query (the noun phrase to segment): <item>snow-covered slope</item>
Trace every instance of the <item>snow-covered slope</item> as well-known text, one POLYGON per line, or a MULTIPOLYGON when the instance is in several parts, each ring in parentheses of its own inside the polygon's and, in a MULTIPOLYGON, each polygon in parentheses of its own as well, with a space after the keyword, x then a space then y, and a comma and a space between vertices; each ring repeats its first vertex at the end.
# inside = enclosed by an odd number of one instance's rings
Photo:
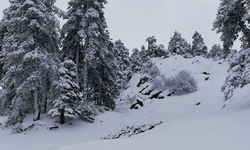
MULTIPOLYGON (((136 87, 142 75, 136 74, 131 80, 127 89, 122 93, 120 98, 126 98, 130 99, 137 98, 144 100, 144 106, 136 110, 129 110, 129 103, 121 103, 115 112, 108 112, 98 116, 94 124, 85 123, 75 120, 71 126, 67 125, 60 126, 59 129, 49 131, 44 127, 37 127, 33 130, 21 135, 10 135, 9 130, 0 130, 0 149, 7 150, 78 150, 86 149, 87 150, 125 150, 129 149, 150 150, 154 149, 161 150, 169 149, 176 150, 220 150, 224 149, 229 150, 250 150, 250 121, 249 117, 250 113, 250 94, 249 92, 250 86, 247 86, 242 89, 237 89, 233 98, 227 104, 226 108, 221 108, 223 105, 223 94, 219 91, 225 79, 228 66, 226 62, 219 63, 205 59, 201 57, 197 57, 190 59, 185 59, 179 56, 175 56, 167 59, 155 59, 153 60, 163 74, 167 77, 173 76, 179 71, 185 69, 189 71, 198 82, 198 91, 187 95, 166 97, 163 92, 164 99, 149 99, 145 96, 138 93, 144 86, 136 87), (126 126, 140 126, 146 124, 157 123, 161 121, 164 122, 153 129, 143 133, 126 138, 114 140, 102 140, 99 138, 107 136, 111 133, 116 133, 126 126), (199 101, 201 105, 194 105, 199 101), (205 82, 206 76, 210 78, 205 82), (211 75, 202 74, 205 72, 211 75)), ((40 124, 53 124, 45 119, 41 119, 40 124)), ((0 121, 4 119, 0 117, 0 121)))

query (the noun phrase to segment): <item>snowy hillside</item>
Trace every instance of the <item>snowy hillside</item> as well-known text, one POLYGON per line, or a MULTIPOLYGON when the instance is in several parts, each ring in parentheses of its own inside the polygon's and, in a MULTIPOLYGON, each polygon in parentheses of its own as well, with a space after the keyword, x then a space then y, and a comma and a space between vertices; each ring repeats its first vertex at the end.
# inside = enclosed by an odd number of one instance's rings
MULTIPOLYGON (((157 91, 153 91, 150 95, 143 95, 139 92, 147 86, 151 86, 149 82, 137 87, 138 83, 144 75, 140 74, 135 74, 130 81, 127 88, 119 97, 117 104, 119 104, 114 112, 107 112, 98 116, 93 124, 83 122, 76 120, 72 121, 71 125, 62 125, 57 129, 51 131, 46 128, 54 123, 50 120, 42 119, 36 122, 34 128, 24 134, 19 134, 11 135, 9 130, 0 130, 0 149, 7 150, 99 150, 125 150, 129 149, 136 150, 164 150, 168 149, 175 150, 237 150, 250 150, 250 121, 249 117, 250 111, 250 94, 249 92, 250 86, 247 86, 242 89, 237 89, 232 99, 226 103, 226 107, 222 109, 223 103, 223 93, 221 93, 221 87, 226 77, 228 66, 227 62, 216 62, 200 57, 195 57, 191 59, 185 59, 180 56, 175 56, 165 59, 152 59, 165 77, 171 77, 181 70, 186 69, 198 82, 198 91, 186 95, 176 96, 177 95, 167 96, 167 91, 161 93, 162 99, 150 99, 149 97, 157 91), (119 133, 119 131, 129 126, 137 127, 140 126, 159 123, 163 122, 148 131, 129 137, 126 135, 119 139, 113 140, 102 140, 101 138, 113 134, 119 133), (137 109, 130 109, 131 104, 138 99, 144 102, 144 106, 137 109), (125 98, 131 101, 124 102, 125 98)), ((0 122, 5 119, 0 117, 0 122)), ((32 118, 27 117, 26 119, 32 120, 32 118)))

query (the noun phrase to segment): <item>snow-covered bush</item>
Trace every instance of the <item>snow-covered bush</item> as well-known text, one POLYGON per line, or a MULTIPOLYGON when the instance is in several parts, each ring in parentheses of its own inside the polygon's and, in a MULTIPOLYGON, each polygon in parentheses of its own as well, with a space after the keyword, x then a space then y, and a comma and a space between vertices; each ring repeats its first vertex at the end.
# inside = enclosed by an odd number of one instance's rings
POLYGON ((150 81, 153 85, 153 89, 159 89, 157 90, 162 91, 166 90, 166 88, 164 84, 164 83, 166 80, 165 76, 161 74, 161 72, 157 66, 151 62, 151 63, 148 64, 148 67, 143 68, 143 73, 147 74, 150 78, 149 79, 149 83, 150 81))
POLYGON ((148 74, 149 75, 151 79, 155 78, 160 75, 160 70, 159 69, 153 62, 149 61, 143 68, 142 71, 144 74, 148 74))
POLYGON ((191 75, 188 71, 184 70, 183 70, 178 73, 173 77, 166 79, 164 75, 162 75, 160 71, 156 65, 152 63, 150 63, 147 68, 143 68, 143 73, 144 73, 150 76, 149 82, 151 82, 153 86, 153 89, 156 90, 163 91, 168 90, 172 93, 173 92, 177 95, 181 95, 189 93, 191 93, 197 90, 197 82, 191 75))
POLYGON ((163 91, 167 90, 167 87, 165 85, 166 80, 167 80, 164 75, 159 75, 152 80, 153 87, 154 89, 158 89, 159 91, 163 91))
POLYGON ((191 74, 187 71, 186 70, 182 70, 173 77, 166 79, 165 84, 165 85, 170 92, 175 94, 176 95, 181 95, 191 93, 195 91, 197 91, 197 82, 191 74))

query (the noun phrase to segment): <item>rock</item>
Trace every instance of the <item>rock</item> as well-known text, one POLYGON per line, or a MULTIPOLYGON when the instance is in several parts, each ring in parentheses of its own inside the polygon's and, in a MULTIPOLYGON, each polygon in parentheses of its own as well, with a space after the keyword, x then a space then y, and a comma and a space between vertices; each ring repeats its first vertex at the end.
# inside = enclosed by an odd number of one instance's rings
POLYGON ((152 99, 160 97, 159 96, 162 92, 162 91, 155 94, 154 94, 149 98, 152 99))
POLYGON ((124 128, 117 133, 113 134, 109 134, 108 136, 104 137, 100 138, 104 140, 117 139, 123 137, 130 137, 134 135, 140 134, 145 132, 151 130, 157 126, 163 123, 161 120, 160 122, 153 124, 147 124, 135 127, 136 126, 128 126, 124 128))
POLYGON ((59 126, 55 125, 53 126, 49 126, 48 129, 50 130, 59 128, 59 126))
POLYGON ((143 106, 143 102, 139 100, 137 100, 137 104, 139 104, 142 108, 143 106))
POLYGON ((139 86, 141 85, 148 81, 149 78, 148 77, 144 77, 143 79, 142 77, 137 85, 137 87, 141 87, 139 86))
POLYGON ((145 89, 149 87, 149 85, 146 86, 146 87, 142 89, 139 93, 142 93, 145 89))
POLYGON ((150 90, 146 93, 143 95, 150 95, 152 91, 153 93, 154 89, 152 89, 150 90))
POLYGON ((201 104, 201 102, 196 102, 195 105, 197 105, 197 106, 201 104))
POLYGON ((137 102, 132 105, 131 105, 130 109, 138 109, 140 107, 138 106, 143 107, 143 102, 139 100, 137 100, 137 102))
POLYGON ((164 99, 164 96, 159 96, 158 99, 164 99))
POLYGON ((170 93, 166 96, 172 96, 172 94, 176 93, 174 91, 170 93))
POLYGON ((202 72, 202 74, 206 75, 210 75, 210 73, 206 72, 202 72))

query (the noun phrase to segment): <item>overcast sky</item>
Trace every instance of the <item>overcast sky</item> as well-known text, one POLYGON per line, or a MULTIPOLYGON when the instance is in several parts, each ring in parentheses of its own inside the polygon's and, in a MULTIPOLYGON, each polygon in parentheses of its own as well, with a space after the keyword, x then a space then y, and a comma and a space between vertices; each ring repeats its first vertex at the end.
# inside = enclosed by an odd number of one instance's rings
MULTIPOLYGON (((221 37, 215 31, 211 31, 213 22, 215 18, 216 14, 220 1, 218 0, 107 0, 108 4, 106 5, 105 14, 106 19, 111 38, 114 40, 121 39, 125 44, 125 46, 131 50, 134 48, 139 48, 143 45, 146 45, 146 38, 150 36, 155 36, 158 44, 163 44, 167 48, 169 42, 175 30, 182 34, 182 35, 190 44, 192 41, 192 37, 195 31, 201 33, 204 39, 205 43, 208 47, 209 50, 213 44, 221 44, 219 37, 221 37)), ((66 10, 68 0, 57 0, 57 6, 63 10, 66 10)), ((0 11, 9 6, 8 0, 1 0, 0 11)), ((238 49, 239 45, 238 43, 233 47, 238 49)), ((2 19, 2 12, 0 16, 2 19)))

